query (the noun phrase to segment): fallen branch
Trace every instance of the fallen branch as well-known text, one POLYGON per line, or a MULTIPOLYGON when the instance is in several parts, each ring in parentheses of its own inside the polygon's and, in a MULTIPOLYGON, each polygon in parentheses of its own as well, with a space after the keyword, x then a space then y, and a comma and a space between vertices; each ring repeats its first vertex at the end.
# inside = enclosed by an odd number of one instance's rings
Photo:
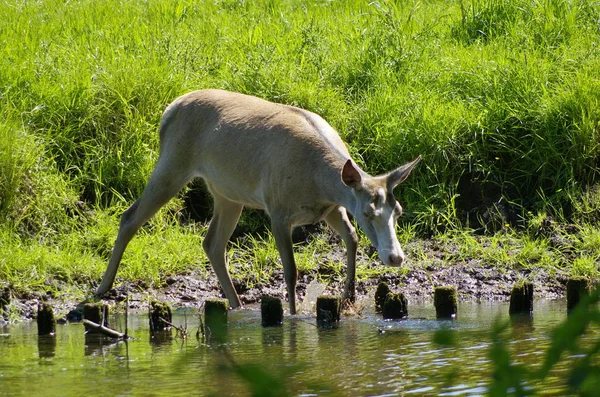
POLYGON ((127 334, 122 333, 112 329, 96 323, 86 319, 84 319, 83 324, 87 327, 109 337, 117 339, 128 339, 127 334))
MULTIPOLYGON (((187 328, 186 326, 182 327, 179 327, 173 324, 162 317, 159 319, 169 326, 175 329, 177 333, 181 336, 182 339, 187 339, 187 328)), ((187 324, 187 319, 186 322, 187 324)))

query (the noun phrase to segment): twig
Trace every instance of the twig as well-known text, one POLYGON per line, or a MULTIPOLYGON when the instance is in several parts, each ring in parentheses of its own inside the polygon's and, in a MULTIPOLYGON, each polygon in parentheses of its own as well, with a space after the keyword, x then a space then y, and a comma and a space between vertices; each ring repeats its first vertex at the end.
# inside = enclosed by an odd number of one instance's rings
POLYGON ((84 325, 101 333, 112 338, 125 340, 128 338, 126 334, 121 333, 117 331, 102 325, 98 324, 84 318, 83 323, 84 325))
POLYGON ((186 339, 187 337, 187 327, 179 327, 173 324, 162 317, 159 319, 169 326, 173 328, 181 335, 182 339, 186 339))
POLYGON ((129 295, 128 291, 127 291, 125 303, 126 307, 125 308, 125 337, 128 338, 128 311, 129 295))

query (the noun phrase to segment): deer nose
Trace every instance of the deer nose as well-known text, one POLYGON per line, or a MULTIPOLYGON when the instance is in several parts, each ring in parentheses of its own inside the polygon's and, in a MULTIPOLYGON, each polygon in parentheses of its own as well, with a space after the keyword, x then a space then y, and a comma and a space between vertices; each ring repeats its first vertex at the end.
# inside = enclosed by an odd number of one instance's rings
POLYGON ((399 266, 403 263, 405 258, 403 253, 399 254, 393 254, 393 253, 389 255, 389 261, 392 266, 399 266))

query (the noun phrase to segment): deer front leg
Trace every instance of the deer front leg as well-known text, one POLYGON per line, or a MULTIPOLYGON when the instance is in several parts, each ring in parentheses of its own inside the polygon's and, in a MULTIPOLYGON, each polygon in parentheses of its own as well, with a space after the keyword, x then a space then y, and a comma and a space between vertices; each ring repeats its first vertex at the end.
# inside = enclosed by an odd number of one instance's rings
POLYGON ((284 271, 284 276, 286 284, 288 296, 290 314, 296 314, 296 296, 297 270, 294 257, 292 240, 291 235, 291 228, 290 223, 272 216, 272 230, 275 240, 277 248, 280 254, 284 271))
POLYGON ((355 292, 355 280, 356 258, 358 243, 358 238, 356 232, 349 219, 345 208, 338 206, 328 214, 325 219, 328 225, 332 227, 342 238, 345 244, 347 251, 347 275, 344 292, 343 300, 346 301, 355 302, 356 297, 355 292))
POLYGON ((220 284, 232 308, 241 307, 241 302, 231 280, 227 267, 226 249, 228 241, 235 228, 242 210, 243 206, 237 203, 230 201, 212 190, 207 182, 214 199, 214 213, 206 236, 203 242, 203 247, 216 274, 220 284))

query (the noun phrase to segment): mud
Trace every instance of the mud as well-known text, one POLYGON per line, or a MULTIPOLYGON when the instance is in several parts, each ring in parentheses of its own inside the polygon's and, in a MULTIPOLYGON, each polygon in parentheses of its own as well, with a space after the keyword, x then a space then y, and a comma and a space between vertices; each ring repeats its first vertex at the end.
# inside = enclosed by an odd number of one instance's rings
MULTIPOLYGON (((526 278, 533 283, 535 299, 561 299, 565 293, 566 278, 552 274, 546 269, 533 267, 518 269, 499 268, 476 258, 465 260, 451 261, 453 252, 448 252, 448 246, 442 249, 430 239, 410 243, 407 247, 407 256, 411 257, 411 247, 427 254, 430 263, 413 266, 408 262, 403 271, 383 267, 369 258, 370 252, 358 252, 357 264, 374 269, 378 276, 356 282, 357 300, 372 302, 378 284, 384 280, 394 292, 402 291, 409 300, 432 301, 435 286, 456 286, 460 301, 508 301, 513 284, 526 278)), ((150 288, 139 283, 121 283, 104 298, 110 304, 118 306, 128 298, 130 309, 146 310, 152 298, 169 303, 174 307, 199 307, 206 298, 224 297, 214 272, 199 271, 191 274, 170 276, 160 288, 150 288)), ((78 303, 60 296, 48 296, 33 293, 12 297, 12 315, 25 319, 34 318, 39 301, 50 301, 59 319, 66 319, 68 313, 77 307, 78 303)), ((267 294, 281 298, 287 310, 283 271, 279 267, 267 283, 251 285, 243 280, 233 281, 244 305, 251 305, 259 302, 262 295, 267 294)), ((342 295, 344 278, 327 273, 331 270, 323 267, 310 274, 298 274, 297 296, 300 302, 305 298, 307 284, 316 279, 322 282, 327 278, 327 293, 342 295)), ((330 241, 337 248, 324 258, 326 262, 331 260, 345 262, 345 250, 337 241, 330 241)), ((6 316, 0 315, 0 323, 7 321, 6 316)), ((90 285, 90 294, 93 289, 90 285)))

